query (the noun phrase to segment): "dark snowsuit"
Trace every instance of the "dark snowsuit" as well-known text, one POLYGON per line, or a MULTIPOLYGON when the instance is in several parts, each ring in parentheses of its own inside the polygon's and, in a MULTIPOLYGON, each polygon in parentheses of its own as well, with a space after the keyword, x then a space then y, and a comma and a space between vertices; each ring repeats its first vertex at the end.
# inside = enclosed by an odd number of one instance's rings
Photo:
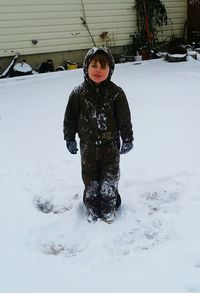
POLYGON ((125 95, 122 89, 112 82, 110 80, 114 67, 114 62, 112 57, 106 49, 96 49, 102 51, 108 56, 110 68, 110 72, 107 80, 98 85, 98 86, 88 78, 88 66, 92 58, 97 51, 94 47, 85 58, 84 67, 85 81, 73 90, 69 98, 64 119, 64 140, 74 140, 77 132, 80 139, 82 174, 83 181, 85 185, 84 196, 84 203, 91 209, 102 214, 108 213, 118 205, 120 204, 118 191, 119 173, 119 165, 120 157, 119 153, 120 145, 120 138, 125 142, 133 142, 133 137, 132 126, 131 122, 129 106, 125 95))

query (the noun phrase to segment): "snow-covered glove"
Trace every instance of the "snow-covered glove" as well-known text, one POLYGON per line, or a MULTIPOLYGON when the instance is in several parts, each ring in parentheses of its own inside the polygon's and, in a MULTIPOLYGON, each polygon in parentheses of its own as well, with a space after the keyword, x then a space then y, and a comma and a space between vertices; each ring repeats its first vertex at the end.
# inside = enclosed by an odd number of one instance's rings
POLYGON ((77 144, 76 140, 66 140, 66 144, 67 148, 71 154, 77 154, 78 149, 77 148, 77 144))
POLYGON ((122 145, 120 152, 120 154, 125 154, 129 152, 133 147, 133 143, 131 142, 123 142, 122 145))

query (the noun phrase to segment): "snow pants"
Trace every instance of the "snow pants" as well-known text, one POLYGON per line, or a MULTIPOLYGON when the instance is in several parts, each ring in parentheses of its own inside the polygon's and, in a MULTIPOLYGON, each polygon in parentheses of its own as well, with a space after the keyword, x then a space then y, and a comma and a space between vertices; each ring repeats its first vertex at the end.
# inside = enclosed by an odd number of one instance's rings
POLYGON ((118 190, 119 174, 120 176, 119 164, 120 158, 119 149, 114 143, 110 143, 105 145, 100 145, 88 144, 80 143, 82 173, 82 177, 85 187, 83 200, 87 208, 92 210, 94 213, 102 215, 107 214, 114 210, 115 208, 120 206, 121 200, 118 190))

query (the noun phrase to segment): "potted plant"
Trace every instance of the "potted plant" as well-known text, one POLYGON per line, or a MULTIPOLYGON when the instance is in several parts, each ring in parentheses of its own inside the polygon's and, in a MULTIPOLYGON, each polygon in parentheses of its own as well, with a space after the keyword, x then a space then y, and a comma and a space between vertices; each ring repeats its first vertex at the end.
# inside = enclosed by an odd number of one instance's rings
POLYGON ((142 49, 143 42, 139 33, 135 33, 131 35, 130 36, 130 37, 132 41, 132 43, 130 47, 132 53, 133 53, 135 61, 138 61, 138 59, 142 59, 137 56, 141 56, 140 53, 141 47, 142 49))
MULTIPOLYGON (((141 44, 140 48, 141 54, 145 55, 144 56, 144 60, 150 58, 151 52, 151 48, 156 35, 157 35, 158 31, 163 25, 167 25, 168 23, 168 18, 166 8, 162 1, 158 0, 135 0, 135 4, 133 8, 136 12, 137 22, 137 27, 138 31, 137 34, 140 39, 141 44)), ((135 39, 133 39, 134 43, 135 39)))

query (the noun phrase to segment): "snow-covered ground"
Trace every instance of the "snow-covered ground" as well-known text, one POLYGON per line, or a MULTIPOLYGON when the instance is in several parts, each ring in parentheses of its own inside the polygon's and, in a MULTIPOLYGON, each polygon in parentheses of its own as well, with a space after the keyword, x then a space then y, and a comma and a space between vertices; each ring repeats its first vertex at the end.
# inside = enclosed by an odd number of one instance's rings
POLYGON ((109 225, 100 221, 94 224, 88 224, 82 199, 83 185, 80 172, 80 154, 75 156, 68 153, 63 139, 62 126, 64 113, 69 93, 83 78, 82 69, 0 80, 0 229, 1 233, 0 250, 0 293, 103 293, 173 293, 200 292, 200 110, 200 62, 191 58, 187 62, 177 63, 170 63, 160 60, 145 61, 139 65, 131 63, 117 65, 112 80, 123 87, 127 95, 132 114, 135 138, 134 149, 126 155, 121 156, 121 170, 120 191, 123 202, 115 223, 109 225))

